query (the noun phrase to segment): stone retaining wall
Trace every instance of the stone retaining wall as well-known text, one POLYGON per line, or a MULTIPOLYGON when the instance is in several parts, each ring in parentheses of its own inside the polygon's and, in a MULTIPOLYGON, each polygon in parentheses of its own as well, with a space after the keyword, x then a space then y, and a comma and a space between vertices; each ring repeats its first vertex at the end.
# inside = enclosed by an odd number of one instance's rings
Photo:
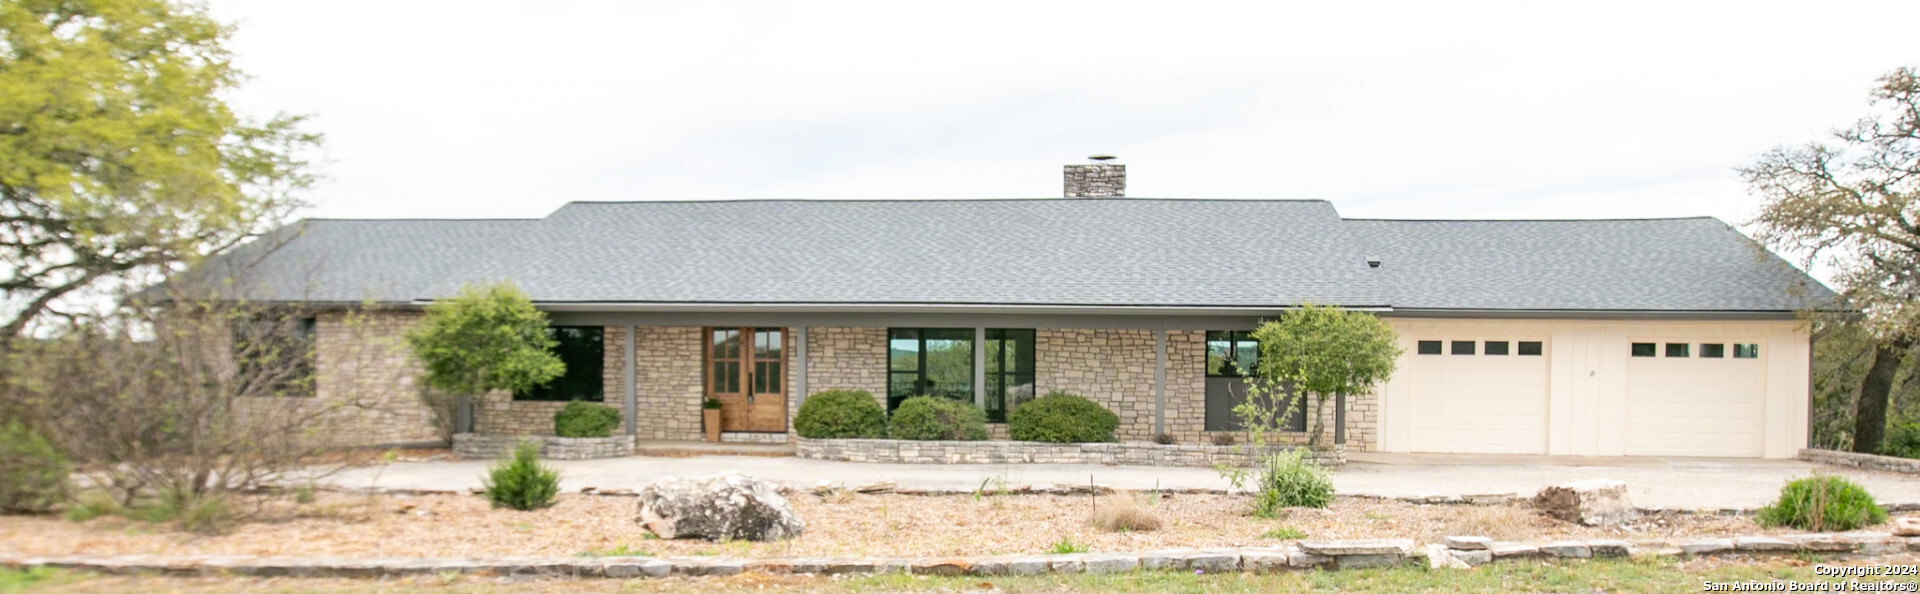
POLYGON ((1907 474, 1920 474, 1920 460, 1889 456, 1819 449, 1801 449, 1797 456, 1799 460, 1851 467, 1907 474))
POLYGON ((492 459, 503 457, 511 453, 522 440, 534 441, 540 445, 540 457, 548 459, 573 460, 632 456, 636 444, 632 437, 623 435, 601 438, 569 438, 553 436, 456 434, 453 438, 453 451, 457 458, 492 459))
MULTIPOLYGON (((1253 458, 1250 446, 1167 445, 1139 442, 1065 444, 992 440, 982 441, 930 441, 875 439, 817 439, 797 438, 797 456, 803 458, 858 462, 931 464, 987 464, 1032 463, 1210 467, 1218 463, 1245 465, 1253 458)), ((1336 467, 1345 463, 1345 448, 1337 446, 1331 450, 1315 452, 1313 458, 1323 466, 1336 467)), ((1266 451, 1275 453, 1296 449, 1292 446, 1267 446, 1266 451)))
POLYGON ((1644 541, 1600 540, 1509 543, 1474 537, 1448 537, 1447 542, 1416 549, 1410 539, 1307 541, 1276 547, 1166 550, 1151 552, 920 558, 880 557, 738 558, 713 557, 550 557, 487 559, 445 558, 360 558, 216 556, 25 556, 0 553, 0 568, 45 567, 106 573, 223 577, 228 576, 373 579, 454 574, 567 578, 627 578, 681 576, 723 576, 752 572, 770 574, 895 574, 991 576, 1131 572, 1141 570, 1218 573, 1348 569, 1425 564, 1433 569, 1469 567, 1510 560, 1620 558, 1645 554, 1680 557, 1817 553, 1871 556, 1904 554, 1920 550, 1920 537, 1898 537, 1887 533, 1853 532, 1847 533, 1644 541))

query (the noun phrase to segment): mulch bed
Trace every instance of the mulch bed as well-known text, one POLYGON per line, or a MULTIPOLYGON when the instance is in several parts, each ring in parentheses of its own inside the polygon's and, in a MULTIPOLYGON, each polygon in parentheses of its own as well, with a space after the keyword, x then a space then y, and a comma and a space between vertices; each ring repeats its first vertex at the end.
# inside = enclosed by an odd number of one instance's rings
POLYGON ((0 516, 0 552, 31 555, 85 554, 228 555, 377 557, 488 557, 608 554, 623 546, 626 553, 659 556, 926 556, 1047 553, 1064 538, 1087 546, 1092 552, 1153 550, 1166 548, 1268 546, 1286 542, 1266 535, 1284 526, 1316 539, 1403 537, 1431 543, 1448 534, 1486 535, 1501 540, 1703 537, 1791 532, 1762 529, 1745 516, 1650 516, 1616 529, 1583 528, 1543 517, 1520 505, 1419 505, 1387 500, 1340 498, 1326 510, 1295 509, 1279 520, 1251 517, 1246 496, 1135 493, 1099 497, 1131 497, 1166 524, 1158 531, 1110 533, 1088 524, 1094 499, 1086 495, 987 495, 921 496, 882 494, 827 497, 801 493, 788 498, 808 526, 803 537, 778 543, 661 541, 633 522, 636 502, 632 497, 562 495, 556 507, 530 512, 490 508, 483 497, 471 495, 377 495, 323 491, 312 503, 296 504, 288 496, 247 496, 233 503, 251 516, 228 533, 213 536, 180 532, 171 526, 109 516, 76 523, 49 516, 0 516))

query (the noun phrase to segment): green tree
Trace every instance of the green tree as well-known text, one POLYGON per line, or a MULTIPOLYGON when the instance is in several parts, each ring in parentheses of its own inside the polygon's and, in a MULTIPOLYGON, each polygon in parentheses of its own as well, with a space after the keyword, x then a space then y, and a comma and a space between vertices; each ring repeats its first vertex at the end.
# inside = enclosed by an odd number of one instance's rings
POLYGON ((1762 155, 1754 165, 1739 170, 1751 190, 1765 200, 1754 222, 1757 238, 1781 251, 1803 255, 1805 266, 1823 265, 1831 269, 1848 303, 1862 314, 1856 320, 1874 346, 1856 397, 1852 450, 1859 452, 1878 451, 1886 425, 1889 395, 1905 356, 1920 339, 1920 71, 1903 67, 1881 77, 1871 95, 1872 113, 1850 127, 1833 131, 1830 141, 1778 147, 1762 155))
MULTIPOLYGON (((551 350, 557 343, 549 334, 547 316, 533 306, 529 298, 508 281, 484 286, 464 286, 454 299, 429 305, 425 320, 407 334, 406 342, 425 369, 424 384, 436 392, 453 397, 452 401, 437 395, 429 396, 429 404, 450 420, 461 416, 452 409, 471 410, 467 400, 494 390, 525 391, 562 376, 566 367, 551 350)), ((471 429, 456 422, 453 432, 471 429)))
POLYGON ((225 46, 233 27, 213 20, 203 7, 160 0, 0 0, 0 347, 24 333, 37 321, 83 313, 88 292, 140 283, 238 243, 280 223, 299 203, 293 195, 315 179, 302 155, 319 144, 320 136, 299 130, 302 118, 281 115, 260 123, 237 116, 225 100, 243 79, 225 46))
MULTIPOLYGON (((1264 323, 1253 333, 1260 346, 1260 357, 1247 384, 1247 399, 1234 409, 1255 446, 1265 445, 1264 434, 1283 430, 1286 419, 1296 411, 1303 410, 1306 398, 1313 397, 1316 411, 1324 408, 1330 399, 1364 393, 1391 376, 1401 351, 1396 344, 1396 335, 1388 324, 1374 315, 1327 306, 1309 304, 1286 313, 1277 320, 1264 323)), ((1310 446, 1322 446, 1325 424, 1316 413, 1311 421, 1310 446)))

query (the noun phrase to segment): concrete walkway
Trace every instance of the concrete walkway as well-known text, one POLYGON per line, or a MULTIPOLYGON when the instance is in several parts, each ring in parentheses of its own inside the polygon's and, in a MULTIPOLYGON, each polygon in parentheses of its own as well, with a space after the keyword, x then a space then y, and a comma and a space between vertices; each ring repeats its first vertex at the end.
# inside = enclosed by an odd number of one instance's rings
MULTIPOLYGON (((1768 504, 1786 481, 1820 472, 1849 476, 1861 483, 1883 503, 1920 503, 1920 477, 1868 472, 1790 460, 1373 454, 1357 453, 1333 477, 1338 492, 1395 496, 1512 493, 1527 496, 1550 484, 1585 478, 1608 478, 1627 482, 1634 502, 1642 507, 1707 508, 1747 508, 1768 504)), ((803 487, 826 481, 849 485, 891 480, 906 488, 972 490, 991 480, 1011 486, 1042 483, 1058 485, 1096 483, 1123 489, 1182 488, 1226 488, 1230 485, 1210 468, 1027 464, 981 465, 914 465, 837 462, 802 459, 741 456, 637 457, 548 463, 562 470, 562 488, 571 491, 584 487, 636 489, 664 475, 693 476, 731 470, 803 487)), ((460 491, 479 486, 488 461, 401 462, 382 467, 355 469, 329 479, 339 487, 460 491)))

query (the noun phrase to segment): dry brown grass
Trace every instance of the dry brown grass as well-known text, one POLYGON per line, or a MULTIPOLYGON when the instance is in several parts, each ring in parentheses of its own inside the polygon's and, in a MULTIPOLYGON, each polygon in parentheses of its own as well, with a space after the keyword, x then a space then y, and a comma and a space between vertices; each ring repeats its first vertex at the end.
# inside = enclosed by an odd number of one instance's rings
POLYGON ((1136 503, 1132 496, 1121 495, 1102 499, 1093 515, 1092 525, 1108 532, 1139 532, 1159 530, 1164 524, 1159 517, 1136 503))
POLYGON ((1526 507, 1502 505, 1498 506, 1461 506, 1445 525, 1445 531, 1450 535, 1489 537, 1497 541, 1519 541, 1531 539, 1541 533, 1542 524, 1551 529, 1553 521, 1526 507))
MULTIPOLYGON (((808 527, 801 538, 775 543, 713 543, 696 540, 658 541, 634 522, 636 500, 630 497, 561 495, 557 506, 532 513, 490 508, 484 498, 472 495, 380 496, 321 491, 313 503, 298 505, 283 496, 261 504, 267 521, 248 521, 225 535, 190 535, 166 526, 106 516, 78 524, 51 517, 0 516, 0 552, 20 555, 99 554, 426 557, 566 556, 624 546, 654 555, 832 556, 837 555, 927 556, 1041 553, 1063 538, 1087 544, 1093 552, 1272 545, 1264 535, 1282 525, 1324 539, 1401 537, 1429 543, 1449 534, 1492 532, 1480 535, 1538 540, 1688 536, 1712 537, 1788 533, 1792 530, 1759 528, 1747 518, 1710 516, 1643 519, 1623 528, 1587 528, 1541 518, 1522 524, 1529 511, 1516 506, 1415 505, 1392 501, 1340 498, 1325 510, 1293 509, 1277 521, 1251 517, 1245 496, 1170 494, 1146 509, 1162 522, 1159 530, 1110 532, 1091 524, 1090 498, 1083 495, 916 496, 891 494, 852 494, 830 501, 808 494, 788 498, 808 527), (1487 528, 1514 527, 1515 533, 1487 528)), ((1141 493, 1099 497, 1099 508, 1141 493)))

